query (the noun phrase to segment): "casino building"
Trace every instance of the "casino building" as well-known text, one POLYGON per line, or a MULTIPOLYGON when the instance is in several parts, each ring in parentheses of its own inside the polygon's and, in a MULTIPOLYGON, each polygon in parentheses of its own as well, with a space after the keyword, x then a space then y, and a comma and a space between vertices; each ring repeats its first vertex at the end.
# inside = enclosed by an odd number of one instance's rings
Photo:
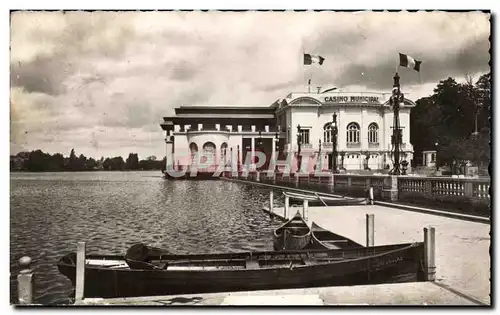
MULTIPOLYGON (((291 93, 267 106, 244 106, 240 105, 218 106, 183 105, 175 109, 175 117, 164 117, 161 126, 166 133, 166 147, 167 167, 185 168, 201 162, 197 157, 201 156, 206 165, 207 159, 217 166, 221 163, 227 167, 239 165, 244 169, 254 169, 267 170, 269 166, 269 158, 261 165, 255 160, 256 151, 264 152, 268 158, 276 156, 282 165, 289 157, 296 157, 299 150, 299 138, 302 165, 321 165, 322 170, 331 170, 333 166, 333 135, 332 131, 334 115, 338 132, 337 141, 337 168, 355 173, 364 170, 380 171, 392 168, 391 138, 394 114, 389 103, 390 93, 364 93, 332 92, 328 93, 291 93), (325 160, 321 164, 318 160, 320 156, 325 160)), ((415 103, 405 98, 400 107, 400 124, 402 128, 401 157, 410 163, 413 158, 413 148, 409 141, 410 129, 410 112, 415 103)), ((297 166, 297 162, 292 162, 291 166, 292 172, 297 166)))

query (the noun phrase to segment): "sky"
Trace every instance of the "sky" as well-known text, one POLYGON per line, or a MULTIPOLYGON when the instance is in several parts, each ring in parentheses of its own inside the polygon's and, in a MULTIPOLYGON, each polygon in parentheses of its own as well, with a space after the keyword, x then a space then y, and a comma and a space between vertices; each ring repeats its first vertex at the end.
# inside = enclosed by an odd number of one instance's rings
POLYGON ((140 159, 152 155, 162 158, 165 151, 164 134, 159 125, 163 117, 172 115, 175 107, 192 104, 235 105, 268 105, 292 92, 306 91, 309 77, 312 87, 336 87, 344 91, 389 92, 400 52, 422 61, 420 73, 407 69, 399 69, 402 90, 412 101, 430 95, 439 81, 451 77, 461 81, 468 74, 477 80, 480 75, 489 71, 490 26, 489 15, 482 13, 420 12, 414 13, 330 12, 16 12, 11 14, 10 55, 10 153, 40 149, 51 154, 59 152, 67 156, 73 147, 78 154, 93 158, 120 156, 127 157, 130 152, 138 153, 140 159), (326 59, 322 66, 303 66, 303 53, 318 54, 326 59))

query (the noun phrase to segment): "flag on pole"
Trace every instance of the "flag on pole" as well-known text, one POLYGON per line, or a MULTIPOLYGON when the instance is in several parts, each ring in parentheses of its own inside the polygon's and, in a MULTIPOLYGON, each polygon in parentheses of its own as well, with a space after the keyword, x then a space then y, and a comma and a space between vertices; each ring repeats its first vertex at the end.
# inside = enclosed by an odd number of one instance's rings
POLYGON ((310 65, 313 63, 317 63, 320 65, 322 65, 325 59, 321 56, 317 55, 305 54, 304 52, 304 65, 310 65))
POLYGON ((400 66, 401 66, 413 69, 418 72, 420 71, 420 66, 422 62, 422 61, 415 60, 415 59, 410 56, 405 54, 399 53, 400 61, 400 66))

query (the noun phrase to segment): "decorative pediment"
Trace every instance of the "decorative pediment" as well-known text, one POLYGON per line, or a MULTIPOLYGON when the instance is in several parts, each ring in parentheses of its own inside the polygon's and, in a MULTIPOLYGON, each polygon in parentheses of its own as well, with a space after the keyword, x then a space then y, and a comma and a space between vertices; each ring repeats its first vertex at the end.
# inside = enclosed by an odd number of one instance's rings
POLYGON ((322 104, 321 102, 314 98, 310 97, 301 97, 294 99, 291 103, 290 101, 290 105, 317 105, 321 106, 322 104))

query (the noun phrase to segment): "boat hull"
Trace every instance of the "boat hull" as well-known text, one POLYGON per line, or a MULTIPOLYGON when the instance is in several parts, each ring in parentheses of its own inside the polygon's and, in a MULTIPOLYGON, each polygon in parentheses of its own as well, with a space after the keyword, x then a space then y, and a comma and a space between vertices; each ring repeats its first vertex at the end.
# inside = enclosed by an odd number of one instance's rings
MULTIPOLYGON (((339 260, 332 263, 308 264, 306 260, 301 264, 293 264, 286 268, 266 267, 261 266, 256 269, 236 269, 208 271, 204 270, 145 270, 93 268, 87 267, 85 271, 85 279, 84 298, 95 297, 105 298, 128 297, 223 292, 329 286, 342 286, 368 284, 419 281, 423 279, 422 261, 423 257, 423 243, 414 243, 400 249, 367 257, 363 256, 382 250, 377 248, 361 249, 357 252, 351 251, 352 259, 339 260)), ((58 267, 60 272, 70 279, 75 286, 75 265, 59 262, 58 267)), ((336 250, 332 255, 349 257, 349 252, 336 250)), ((258 263, 262 264, 266 260, 262 260, 258 263)))
POLYGON ((299 212, 295 216, 273 232, 273 244, 274 250, 298 250, 303 249, 309 245, 311 238, 311 231, 309 227, 305 221, 304 221, 299 212))
POLYGON ((290 204, 295 205, 302 205, 304 200, 308 200, 308 205, 311 206, 328 206, 339 206, 362 205, 367 205, 369 201, 365 198, 346 198, 338 197, 340 198, 332 197, 320 196, 321 200, 315 195, 286 192, 284 195, 290 197, 290 204))
POLYGON ((275 250, 297 250, 306 248, 309 244, 311 240, 311 234, 309 233, 306 235, 298 236, 294 235, 287 230, 284 230, 282 235, 275 235, 273 241, 273 246, 275 250))
MULTIPOLYGON (((336 200, 332 199, 328 200, 324 200, 327 206, 346 206, 363 205, 367 205, 368 203, 366 199, 364 198, 360 198, 362 199, 338 199, 336 200)), ((309 202, 309 206, 326 206, 323 202, 315 200, 316 201, 311 201, 309 202)))

